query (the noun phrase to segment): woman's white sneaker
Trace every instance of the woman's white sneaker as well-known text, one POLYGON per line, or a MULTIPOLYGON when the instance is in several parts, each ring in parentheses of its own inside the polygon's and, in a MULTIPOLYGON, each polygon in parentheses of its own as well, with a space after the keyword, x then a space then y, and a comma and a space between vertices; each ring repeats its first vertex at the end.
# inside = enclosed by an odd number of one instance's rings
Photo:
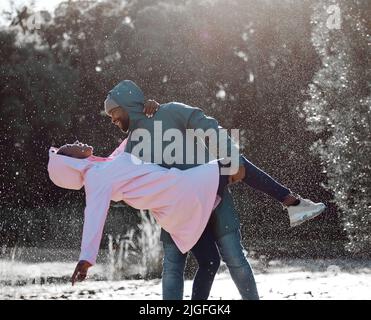
POLYGON ((300 198, 300 203, 297 205, 288 206, 287 208, 289 216, 290 222, 290 226, 292 227, 300 225, 300 224, 317 216, 323 212, 326 208, 325 204, 321 203, 314 203, 312 200, 300 198))

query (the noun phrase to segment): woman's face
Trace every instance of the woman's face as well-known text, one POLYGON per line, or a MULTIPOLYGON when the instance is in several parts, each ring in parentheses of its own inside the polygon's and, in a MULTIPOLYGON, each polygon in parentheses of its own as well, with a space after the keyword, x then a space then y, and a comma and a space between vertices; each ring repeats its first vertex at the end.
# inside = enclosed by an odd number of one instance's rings
POLYGON ((82 159, 87 158, 93 155, 93 147, 86 144, 81 143, 77 141, 73 143, 75 144, 67 144, 59 148, 57 154, 59 154, 75 158, 82 159))

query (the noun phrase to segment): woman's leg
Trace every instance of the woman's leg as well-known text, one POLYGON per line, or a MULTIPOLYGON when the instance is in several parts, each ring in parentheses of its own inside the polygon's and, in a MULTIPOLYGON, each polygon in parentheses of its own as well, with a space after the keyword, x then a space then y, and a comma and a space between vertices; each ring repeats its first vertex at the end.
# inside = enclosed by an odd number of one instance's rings
MULTIPOLYGON (((290 190, 276 181, 266 173, 246 159, 244 156, 240 156, 243 160, 242 164, 245 168, 245 176, 243 180, 246 184, 255 189, 265 193, 270 196, 279 201, 283 203, 288 200, 290 205, 297 200, 293 195, 291 200, 290 198, 292 194, 290 190)), ((228 185, 228 176, 220 174, 219 185, 218 189, 217 194, 222 197, 224 192, 224 188, 228 185)), ((219 169, 224 166, 228 166, 229 165, 224 165, 219 162, 219 169)))
POLYGON ((208 224, 201 237, 194 247, 191 250, 195 257, 197 261, 198 265, 198 269, 195 276, 193 283, 192 296, 192 300, 207 300, 211 289, 214 278, 220 265, 220 258, 215 241, 211 229, 208 224))
POLYGON ((253 188, 261 191, 281 202, 287 209, 291 227, 297 226, 306 221, 312 219, 322 213, 327 208, 322 202, 316 203, 308 199, 293 195, 290 190, 276 181, 263 171, 254 165, 243 156, 243 164, 245 168, 245 177, 243 180, 245 183, 253 188))
POLYGON ((291 194, 290 190, 276 181, 270 176, 259 168, 253 164, 242 155, 243 160, 243 164, 245 168, 245 177, 243 180, 245 183, 255 189, 263 192, 277 200, 283 203, 287 196, 291 194))
POLYGON ((184 280, 183 276, 186 259, 187 255, 182 253, 173 242, 163 242, 164 255, 163 264, 162 284, 163 296, 164 300, 183 300, 184 280))

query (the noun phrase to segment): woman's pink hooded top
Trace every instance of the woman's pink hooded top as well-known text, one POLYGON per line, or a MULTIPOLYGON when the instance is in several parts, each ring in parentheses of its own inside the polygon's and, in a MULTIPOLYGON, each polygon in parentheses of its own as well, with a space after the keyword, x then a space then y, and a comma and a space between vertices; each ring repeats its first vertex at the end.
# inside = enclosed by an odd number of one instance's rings
POLYGON ((51 148, 49 152, 48 170, 50 179, 57 185, 63 188, 78 190, 85 186, 86 204, 80 259, 95 264, 101 240, 107 214, 111 201, 123 201, 136 209, 149 209, 158 223, 169 233, 177 246, 182 253, 189 251, 197 242, 204 230, 212 212, 220 200, 216 195, 219 181, 219 169, 216 161, 183 171, 175 168, 167 169, 155 164, 145 163, 128 153, 124 152, 125 140, 109 158, 102 158, 93 156, 85 159, 78 159, 56 154, 59 149, 51 148))

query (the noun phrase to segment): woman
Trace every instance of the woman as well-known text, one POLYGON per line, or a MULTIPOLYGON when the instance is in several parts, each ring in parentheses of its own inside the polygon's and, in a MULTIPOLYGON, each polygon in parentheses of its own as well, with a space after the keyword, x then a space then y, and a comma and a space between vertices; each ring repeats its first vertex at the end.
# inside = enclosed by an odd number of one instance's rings
POLYGON ((124 142, 111 156, 105 158, 93 156, 93 147, 77 142, 73 144, 67 144, 58 149, 50 148, 48 168, 49 176, 53 183, 63 188, 77 190, 85 186, 86 201, 85 215, 80 258, 79 263, 72 278, 72 284, 76 279, 83 280, 86 276, 87 269, 95 264, 110 201, 123 201, 136 209, 149 209, 158 223, 170 234, 180 251, 184 253, 190 250, 194 253, 199 266, 196 276, 203 279, 194 283, 202 283, 202 287, 193 287, 192 299, 207 299, 214 278, 220 263, 219 255, 213 238, 207 224, 213 210, 218 204, 221 198, 217 195, 219 180, 219 169, 217 161, 183 171, 175 168, 167 169, 155 164, 143 162, 134 156, 123 151, 125 146, 124 142))
MULTIPOLYGON (((203 281, 195 281, 198 285, 194 286, 192 299, 207 299, 215 275, 220 263, 218 252, 211 231, 206 227, 212 211, 218 204, 224 188, 228 183, 228 176, 220 175, 219 171, 220 163, 215 161, 183 171, 175 168, 167 169, 151 163, 145 163, 129 153, 124 152, 125 142, 108 158, 104 158, 93 156, 93 147, 76 142, 74 144, 62 146, 60 149, 50 148, 48 169, 51 180, 58 186, 69 189, 80 189, 85 185, 86 200, 85 218, 80 260, 72 277, 72 283, 75 279, 82 280, 86 277, 87 269, 95 263, 96 258, 110 201, 124 201, 131 206, 138 209, 150 209, 156 220, 171 236, 179 250, 183 253, 192 250, 200 266, 195 277, 203 281)), ((259 175, 260 170, 252 165, 247 159, 243 157, 243 165, 250 175, 256 172, 256 180, 260 183, 254 187, 259 190, 259 185, 263 185, 265 193, 273 195, 290 192, 287 188, 279 184, 267 175, 259 175)), ((314 217, 325 209, 324 203, 316 203, 300 198, 293 206, 291 217, 295 215, 295 207, 302 203, 307 207, 307 216, 314 217)))

